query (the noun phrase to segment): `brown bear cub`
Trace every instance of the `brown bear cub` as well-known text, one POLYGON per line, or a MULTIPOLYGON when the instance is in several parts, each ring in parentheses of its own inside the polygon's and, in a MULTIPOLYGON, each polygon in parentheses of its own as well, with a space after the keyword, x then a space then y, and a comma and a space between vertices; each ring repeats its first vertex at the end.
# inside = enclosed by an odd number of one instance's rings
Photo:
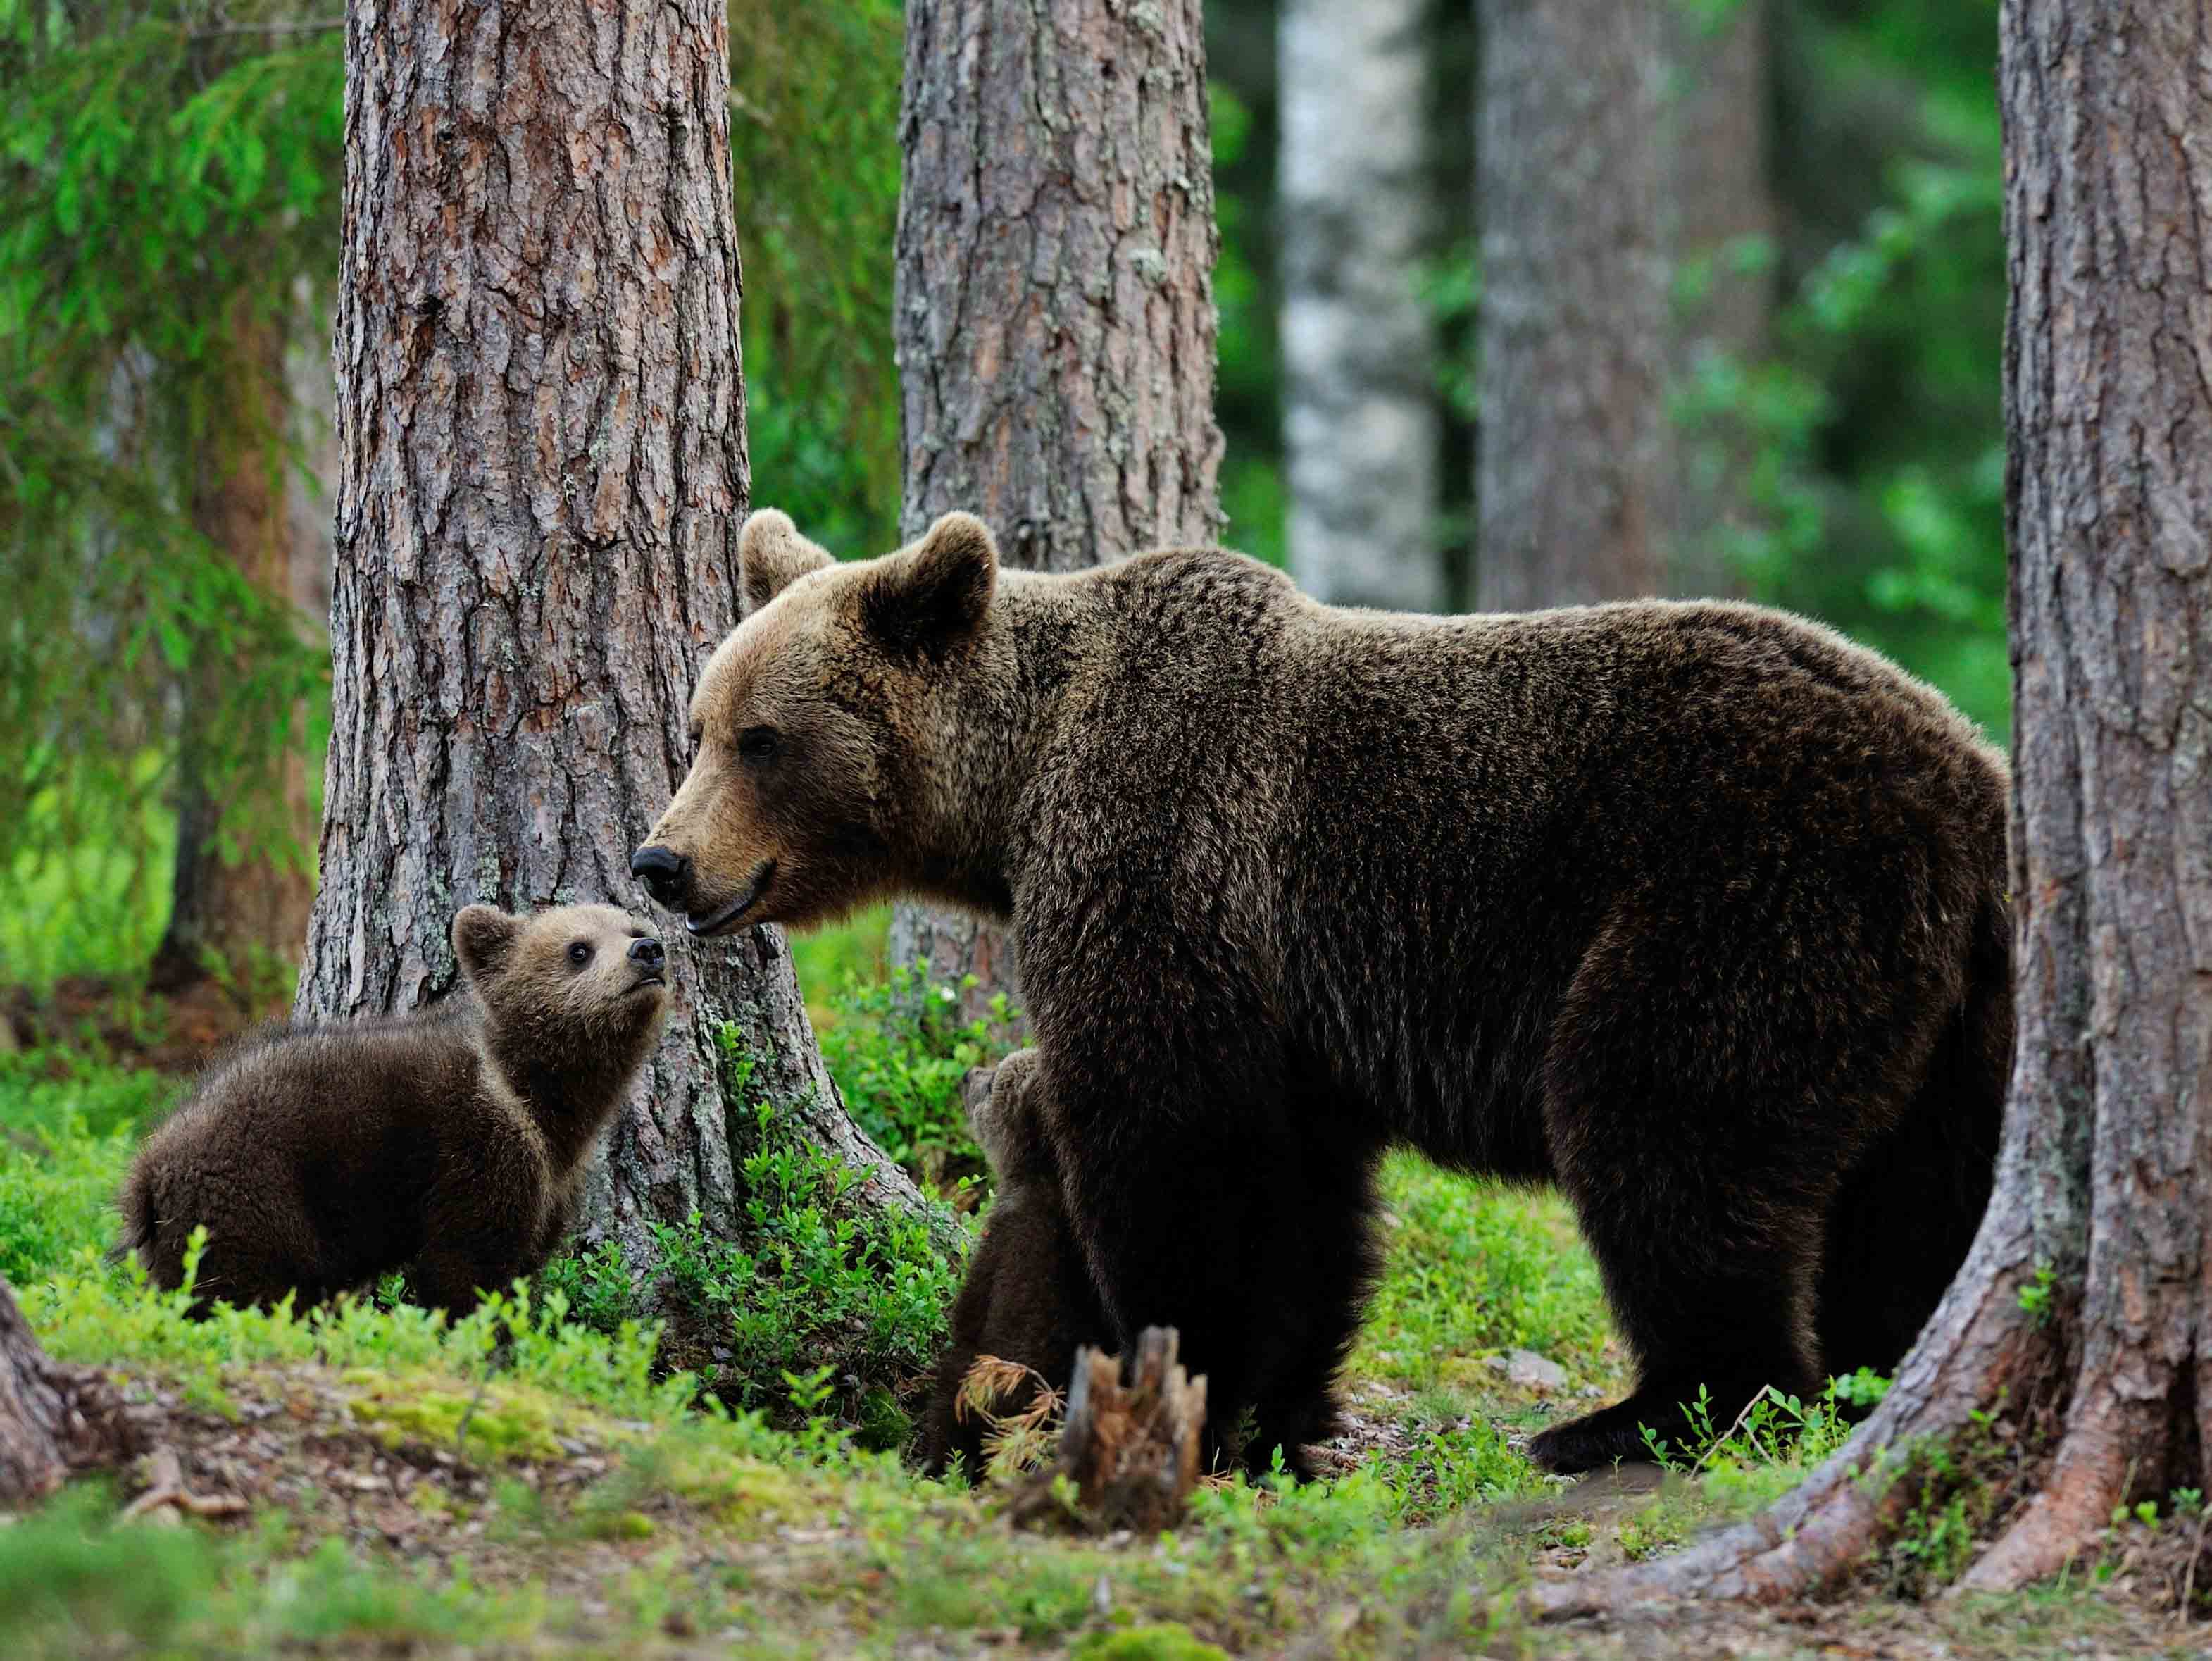
POLYGON ((301 1307, 370 1285, 384 1272, 403 1268, 417 1300, 459 1316, 486 1292, 538 1269, 572 1225, 590 1152, 656 1041, 667 1000, 663 946, 622 910, 602 904, 556 908, 526 918, 472 904, 454 917, 452 944, 470 989, 417 1015, 351 1025, 287 1027, 249 1041, 210 1068, 189 1099, 147 1139, 121 1194, 124 1240, 163 1289, 179 1286, 187 1238, 197 1224, 209 1231, 195 1285, 200 1314, 215 1300, 268 1306, 295 1290, 301 1307))
MULTIPOLYGON (((956 1455, 963 1457, 971 1477, 982 1471, 985 1426, 977 1415, 957 1411, 961 1386, 979 1355, 1036 1363, 1035 1357, 1057 1357, 1057 1372, 1039 1369, 1056 1384, 1067 1374, 1078 1346, 1111 1342, 1112 1328, 1099 1304, 1061 1197, 1060 1175, 1044 1124, 1026 1086, 1037 1056, 1023 1050, 991 1069, 975 1069, 963 1086, 970 1127, 992 1169, 995 1187, 989 1213, 950 1319, 950 1338, 938 1366, 917 1451, 926 1470, 942 1475, 956 1455)), ((1031 1378, 1003 1395, 992 1409, 1003 1418, 1030 1407, 1038 1384, 1031 1378)))
MULTIPOLYGON (((1265 565, 1216 548, 1170 549, 1068 575, 1006 570, 981 521, 955 513, 892 555, 841 563, 766 511, 741 536, 742 620, 708 663, 692 700, 694 764, 632 867, 702 937, 769 922, 800 927, 877 898, 909 894, 1011 925, 1036 1054, 1024 1092, 1049 1130, 1065 1211, 1118 1346, 1150 1324, 1176 1327, 1218 1428, 1253 1422, 1246 1459, 1302 1467, 1369 1286, 1375 1161, 1394 1145, 1504 1182, 1555 1184, 1574 1206, 1638 1377, 1627 1399, 1543 1432, 1530 1453, 1560 1472, 1648 1457, 1639 1426, 1681 1447, 1700 1385, 1724 1424, 1765 1385, 1809 1396, 1829 1374, 1898 1361, 1966 1255, 1990 1186, 2012 1036, 2005 762, 1937 692, 1823 627, 1747 604, 1635 602, 1516 615, 1413 616, 1322 605, 1265 565)), ((1063 1381, 1068 1355, 1012 1355, 1063 1381)))

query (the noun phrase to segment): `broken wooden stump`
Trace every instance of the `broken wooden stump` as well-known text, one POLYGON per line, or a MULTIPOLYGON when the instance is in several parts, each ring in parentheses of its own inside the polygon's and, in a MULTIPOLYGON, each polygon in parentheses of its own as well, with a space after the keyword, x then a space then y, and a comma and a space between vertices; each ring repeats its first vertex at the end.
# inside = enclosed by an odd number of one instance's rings
POLYGON ((1015 1500, 1009 1514, 1017 1526, 1073 1519, 1093 1530, 1157 1531, 1178 1521, 1198 1474, 1207 1390, 1205 1378, 1188 1378, 1177 1358, 1179 1338, 1175 1329, 1146 1328, 1139 1334, 1133 1358, 1107 1355, 1089 1346, 1079 1348, 1054 1466, 1036 1476, 1015 1500), (1062 1478, 1073 1489, 1077 1516, 1070 1519, 1055 1488, 1062 1478))

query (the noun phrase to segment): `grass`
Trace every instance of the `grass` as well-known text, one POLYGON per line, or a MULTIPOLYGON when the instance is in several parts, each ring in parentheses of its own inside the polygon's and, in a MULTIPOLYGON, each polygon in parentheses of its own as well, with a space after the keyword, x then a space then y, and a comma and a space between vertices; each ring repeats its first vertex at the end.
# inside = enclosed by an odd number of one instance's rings
MULTIPOLYGON (((1346 1382, 1359 1425, 1352 1469, 1304 1489, 1241 1479, 1201 1490, 1185 1524, 1168 1536, 1102 1540, 1009 1533, 1000 1493, 922 1482, 897 1457, 957 1275, 921 1231, 885 1226, 851 1203, 849 1176, 779 1139, 766 1112, 738 1152, 755 1215, 743 1250, 692 1225, 664 1229, 642 1278, 605 1252, 567 1259, 457 1323, 390 1299, 301 1313, 222 1311, 204 1323, 100 1254, 112 1236, 109 1202, 137 1135, 174 1099, 170 1080, 52 1050, 0 1061, 0 1266, 57 1355, 118 1369, 204 1487, 240 1486, 252 1504, 244 1521, 161 1528, 118 1520, 134 1479, 87 1480, 0 1533, 0 1623, 9 1655, 459 1652, 781 1655, 1020 1651, 1177 1661, 1228 1654, 1599 1653, 1603 1636, 1524 1631, 1511 1594, 1531 1572, 1655 1555, 1780 1492, 1843 1436, 1838 1400, 1771 1403, 1695 1449, 1662 1451, 1678 1473, 1647 1500, 1586 1512, 1521 1455, 1526 1433, 1626 1382, 1591 1264, 1556 1199, 1483 1187, 1401 1156, 1384 1172, 1386 1270, 1346 1382), (664 1295, 706 1317, 721 1354, 678 1354, 641 1311, 664 1295), (1534 1349, 1565 1369, 1564 1388, 1522 1388, 1492 1361, 1534 1349)), ((959 1074, 994 1053, 988 1031, 943 1019, 944 1003, 868 972, 880 920, 802 958, 802 970, 842 977, 820 1000, 825 1050, 854 1114, 943 1196, 980 1199, 987 1185, 957 1103, 959 1074)), ((2086 1634, 2157 1653, 2158 1641, 2086 1594, 2004 1612, 1878 1600, 1837 1620, 1911 1620, 1962 1655, 2057 1652, 2086 1634)), ((1927 1591, 1955 1571, 1965 1532, 1948 1489, 1934 1489, 1902 1561, 1874 1568, 1869 1585, 1927 1591)), ((1685 1635, 1680 1652, 1790 1654, 1734 1634, 1685 1635)))

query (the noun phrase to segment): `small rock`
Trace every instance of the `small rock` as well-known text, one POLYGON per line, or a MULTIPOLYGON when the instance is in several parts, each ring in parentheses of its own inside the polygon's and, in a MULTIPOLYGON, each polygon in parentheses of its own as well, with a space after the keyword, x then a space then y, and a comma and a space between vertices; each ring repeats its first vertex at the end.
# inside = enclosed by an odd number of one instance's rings
POLYGON ((1504 1374, 1509 1383, 1519 1387, 1547 1394, 1565 1389, 1569 1378, 1563 1366, 1534 1351, 1516 1348, 1504 1355, 1487 1358, 1486 1366, 1504 1374))

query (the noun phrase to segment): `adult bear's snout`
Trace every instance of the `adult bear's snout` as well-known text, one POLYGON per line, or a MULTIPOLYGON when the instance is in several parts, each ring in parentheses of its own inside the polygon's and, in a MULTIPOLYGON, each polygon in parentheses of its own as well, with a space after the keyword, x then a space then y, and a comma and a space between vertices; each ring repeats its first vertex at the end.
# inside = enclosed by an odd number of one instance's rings
POLYGON ((634 851, 630 868, 656 903, 666 909, 682 911, 690 885, 691 863, 689 858, 665 847, 648 844, 634 851))

